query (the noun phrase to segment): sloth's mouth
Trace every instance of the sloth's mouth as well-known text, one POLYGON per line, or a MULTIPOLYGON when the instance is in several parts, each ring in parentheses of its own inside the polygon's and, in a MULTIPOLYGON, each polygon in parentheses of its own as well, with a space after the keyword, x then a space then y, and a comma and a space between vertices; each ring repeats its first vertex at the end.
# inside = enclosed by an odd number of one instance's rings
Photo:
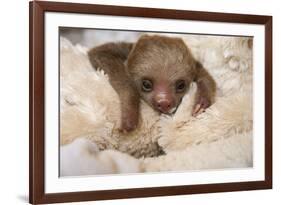
POLYGON ((176 112, 177 108, 177 106, 174 107, 168 110, 163 110, 157 107, 153 106, 154 110, 158 111, 160 114, 171 115, 172 115, 176 112))
POLYGON ((177 104, 178 105, 172 108, 167 112, 162 112, 160 111, 162 114, 171 115, 175 114, 178 108, 182 101, 182 98, 181 98, 179 103, 177 104))
POLYGON ((172 115, 173 114, 176 112, 178 106, 177 106, 173 108, 168 111, 168 114, 172 115))
POLYGON ((168 111, 166 112, 164 112, 160 110, 158 110, 160 114, 171 115, 175 114, 177 110, 178 106, 176 106, 172 108, 168 111))
POLYGON ((148 104, 152 108, 156 111, 158 111, 159 114, 170 115, 168 116, 175 114, 178 108, 181 103, 182 99, 180 99, 180 103, 179 101, 178 105, 175 106, 167 111, 164 111, 158 108, 154 105, 151 103, 149 103, 145 101, 144 102, 148 104))

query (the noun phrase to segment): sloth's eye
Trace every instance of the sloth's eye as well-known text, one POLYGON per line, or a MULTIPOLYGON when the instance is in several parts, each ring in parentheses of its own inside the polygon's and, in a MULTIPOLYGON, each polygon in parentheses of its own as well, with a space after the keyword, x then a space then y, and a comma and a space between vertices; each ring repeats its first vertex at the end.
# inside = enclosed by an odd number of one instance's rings
POLYGON ((184 80, 180 80, 176 82, 176 92, 179 93, 184 92, 186 88, 186 84, 184 80))
POLYGON ((143 80, 142 81, 142 89, 144 92, 148 92, 152 91, 153 85, 151 80, 145 79, 143 80))

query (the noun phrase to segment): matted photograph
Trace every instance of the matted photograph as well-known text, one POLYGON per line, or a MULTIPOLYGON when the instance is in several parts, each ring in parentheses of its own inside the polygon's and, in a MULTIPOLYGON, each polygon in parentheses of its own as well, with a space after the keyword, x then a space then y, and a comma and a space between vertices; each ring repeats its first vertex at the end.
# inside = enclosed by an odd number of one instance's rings
POLYGON ((156 172, 185 171, 195 171, 217 169, 226 169, 249 168, 253 166, 252 152, 253 128, 253 104, 252 100, 253 92, 252 84, 253 74, 253 36, 230 36, 199 34, 160 33, 60 27, 60 146, 60 176, 101 175, 110 174, 156 172))
POLYGON ((176 195, 263 189, 271 189, 272 183, 272 17, 268 16, 146 8, 112 6, 56 2, 35 1, 30 3, 30 168, 30 203, 51 203, 176 195))

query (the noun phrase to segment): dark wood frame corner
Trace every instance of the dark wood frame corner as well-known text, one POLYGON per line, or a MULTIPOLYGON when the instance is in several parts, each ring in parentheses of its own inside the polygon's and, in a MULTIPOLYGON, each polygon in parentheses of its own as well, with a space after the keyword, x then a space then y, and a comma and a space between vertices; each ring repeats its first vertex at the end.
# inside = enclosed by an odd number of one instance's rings
POLYGON ((29 111, 30 119, 30 141, 29 156, 30 154, 29 177, 30 182, 29 197, 30 203, 36 204, 41 203, 69 202, 78 201, 112 199, 174 195, 204 193, 233 191, 263 189, 268 189, 272 188, 272 17, 268 16, 205 12, 176 10, 145 8, 110 6, 86 4, 66 3, 38 1, 34 1, 29 3, 29 15, 30 27, 29 42, 30 52, 29 56, 30 67, 30 71, 29 75, 30 79, 30 113, 29 111), (44 12, 64 12, 73 13, 96 14, 119 16, 144 17, 170 19, 194 20, 205 21, 238 23, 259 24, 265 26, 265 110, 265 181, 260 181, 196 185, 145 188, 82 192, 62 193, 46 194, 44 188, 44 106, 45 108, 44 99, 45 95, 44 90, 44 12))

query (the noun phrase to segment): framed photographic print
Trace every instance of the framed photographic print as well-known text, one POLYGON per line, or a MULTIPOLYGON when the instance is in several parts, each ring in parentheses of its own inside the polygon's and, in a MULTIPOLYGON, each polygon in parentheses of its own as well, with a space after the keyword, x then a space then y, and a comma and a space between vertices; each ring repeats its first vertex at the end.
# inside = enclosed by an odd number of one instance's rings
POLYGON ((272 16, 266 16, 177 10, 38 1, 32 1, 30 5, 30 193, 30 203, 50 203, 188 194, 264 189, 270 189, 272 185, 272 16))

